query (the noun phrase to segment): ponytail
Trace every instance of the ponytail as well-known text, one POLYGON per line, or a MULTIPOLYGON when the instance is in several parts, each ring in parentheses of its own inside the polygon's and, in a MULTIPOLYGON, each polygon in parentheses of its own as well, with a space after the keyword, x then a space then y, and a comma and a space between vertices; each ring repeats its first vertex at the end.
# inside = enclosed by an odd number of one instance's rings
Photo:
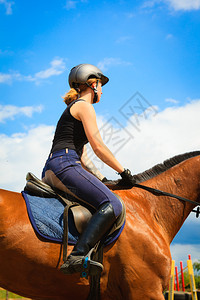
POLYGON ((72 102, 72 101, 77 100, 80 95, 80 93, 84 91, 88 88, 88 84, 90 85, 94 82, 100 81, 99 79, 95 78, 90 78, 87 82, 87 84, 80 84, 79 85, 77 89, 77 90, 73 88, 70 89, 69 92, 66 93, 63 98, 65 103, 68 105, 72 102))
POLYGON ((64 95, 65 96, 61 98, 63 98, 65 103, 68 105, 73 101, 78 99, 79 94, 78 93, 74 88, 72 88, 64 95))

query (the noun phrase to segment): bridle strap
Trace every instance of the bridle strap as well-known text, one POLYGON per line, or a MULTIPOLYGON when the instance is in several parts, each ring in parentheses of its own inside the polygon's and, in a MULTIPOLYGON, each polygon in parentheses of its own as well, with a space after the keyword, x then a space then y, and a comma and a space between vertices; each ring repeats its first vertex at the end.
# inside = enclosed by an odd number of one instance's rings
POLYGON ((148 191, 158 196, 167 196, 175 198, 179 200, 191 203, 195 205, 200 205, 200 203, 199 203, 195 201, 193 201, 189 199, 176 195, 166 192, 156 189, 149 187, 139 184, 134 184, 133 187, 137 187, 148 191))

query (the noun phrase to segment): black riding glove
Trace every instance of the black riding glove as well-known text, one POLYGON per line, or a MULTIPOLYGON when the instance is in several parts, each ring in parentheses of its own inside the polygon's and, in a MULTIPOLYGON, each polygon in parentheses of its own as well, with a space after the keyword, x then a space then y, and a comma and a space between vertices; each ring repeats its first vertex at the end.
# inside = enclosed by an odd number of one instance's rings
POLYGON ((105 176, 101 181, 104 183, 109 181, 105 176))
POLYGON ((115 184, 115 180, 107 179, 105 176, 101 181, 105 184, 115 184))
POLYGON ((125 170, 121 173, 118 174, 122 177, 122 178, 119 183, 120 186, 132 187, 136 182, 136 181, 133 175, 132 175, 130 170, 128 169, 123 169, 125 170))

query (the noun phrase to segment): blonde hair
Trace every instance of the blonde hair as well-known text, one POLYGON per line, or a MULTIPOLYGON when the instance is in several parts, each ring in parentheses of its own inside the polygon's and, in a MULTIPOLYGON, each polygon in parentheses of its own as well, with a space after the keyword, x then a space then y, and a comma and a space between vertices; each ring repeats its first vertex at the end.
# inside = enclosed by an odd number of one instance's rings
POLYGON ((99 79, 95 78, 90 78, 92 79, 88 79, 87 82, 87 84, 79 84, 77 89, 73 88, 70 89, 62 98, 63 98, 65 103, 68 105, 73 101, 78 99, 79 95, 88 88, 88 83, 90 86, 95 82, 100 81, 99 79))

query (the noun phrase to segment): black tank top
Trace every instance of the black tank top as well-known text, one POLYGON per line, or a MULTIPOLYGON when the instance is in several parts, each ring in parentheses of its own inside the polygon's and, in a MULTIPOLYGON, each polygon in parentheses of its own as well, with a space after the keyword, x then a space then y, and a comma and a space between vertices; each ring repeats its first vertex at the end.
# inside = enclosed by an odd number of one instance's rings
POLYGON ((83 150, 83 146, 88 142, 88 140, 85 133, 82 122, 76 119, 71 115, 70 111, 70 107, 75 103, 79 101, 85 101, 80 99, 74 101, 70 103, 61 116, 57 124, 52 146, 51 153, 59 150, 67 148, 75 150, 80 157, 81 155, 83 150))

